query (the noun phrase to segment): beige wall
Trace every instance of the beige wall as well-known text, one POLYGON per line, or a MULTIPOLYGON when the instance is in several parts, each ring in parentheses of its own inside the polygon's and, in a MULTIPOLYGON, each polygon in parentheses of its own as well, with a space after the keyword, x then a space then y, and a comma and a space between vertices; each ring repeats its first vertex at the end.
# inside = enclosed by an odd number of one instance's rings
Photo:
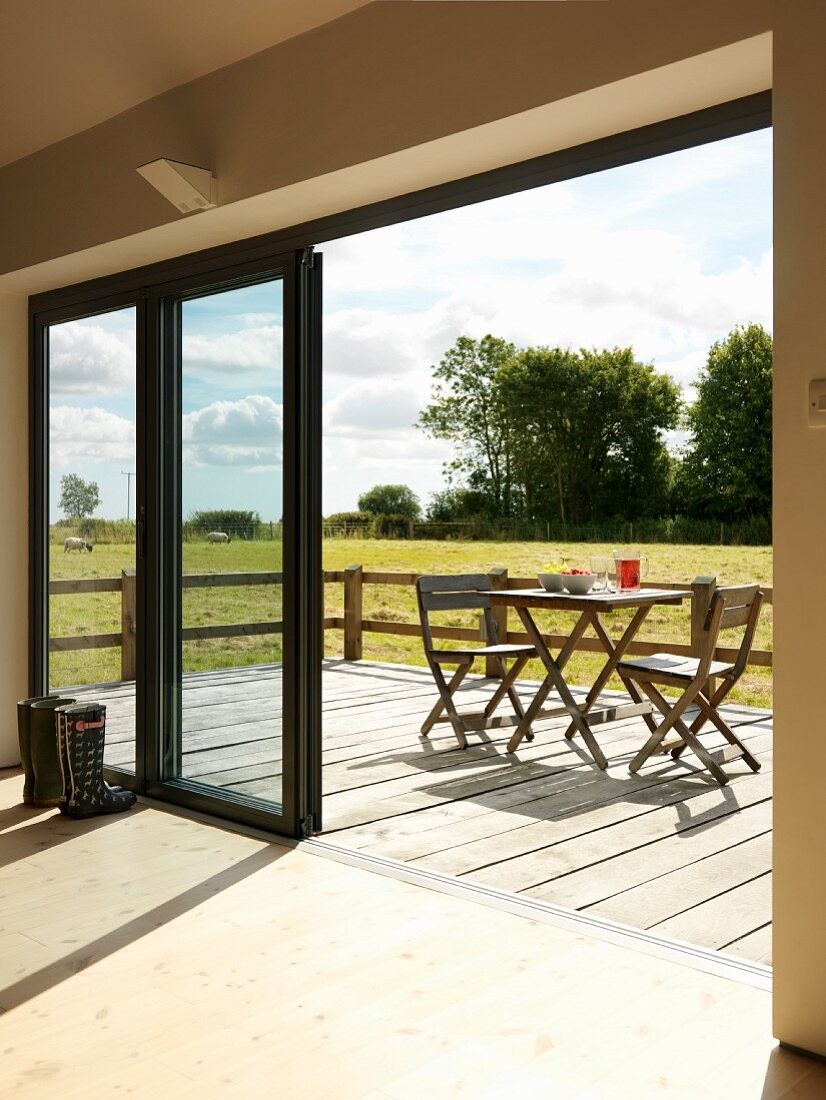
MULTIPOLYGON (((446 4, 382 3, 176 91, 0 172, 0 271, 8 271, 155 228, 177 217, 134 173, 136 163, 164 155, 206 163, 220 175, 224 204, 372 160, 771 30, 776 38, 776 491, 775 532, 776 710, 775 777, 776 843, 775 1028, 781 1040, 826 1054, 826 952, 822 931, 826 909, 826 805, 820 777, 826 774, 826 741, 818 690, 825 658, 826 588, 818 582, 826 571, 826 514, 819 499, 819 474, 826 469, 826 433, 806 428, 805 403, 808 378, 826 375, 819 324, 826 295, 826 227, 823 214, 823 181, 826 176, 826 68, 819 53, 826 36, 825 6, 817 0, 615 0, 608 3, 446 4), (804 585, 798 579, 804 570, 816 583, 804 585)), ((2 406, 0 480, 8 526, 23 531, 26 507, 20 410, 24 403, 25 362, 19 305, 6 305, 0 317, 3 380, 12 398, 2 406)), ((0 580, 0 609, 20 615, 26 564, 22 547, 15 547, 0 580)), ((23 682, 19 647, 5 633, 11 665, 0 665, 0 703, 5 714, 23 682)), ((72 268, 70 257, 59 267, 63 281, 72 268)))
POLYGON ((25 296, 0 294, 0 376, 2 383, 0 406, 0 500, 2 507, 4 534, 0 574, 0 697, 0 767, 19 763, 14 701, 28 695, 28 538, 28 403, 27 360, 28 306, 25 296))
POLYGON ((826 35, 826 6, 814 2, 788 6, 796 17, 779 19, 775 35, 775 413, 774 425, 775 663, 775 748, 774 949, 776 1034, 791 1043, 826 1055, 826 794, 826 734, 822 697, 826 652, 826 562, 826 431, 807 427, 807 390, 810 379, 826 377, 826 354, 821 326, 826 295, 826 212, 823 183, 826 178, 826 74, 822 53, 826 35), (799 582, 804 570, 814 583, 799 582))

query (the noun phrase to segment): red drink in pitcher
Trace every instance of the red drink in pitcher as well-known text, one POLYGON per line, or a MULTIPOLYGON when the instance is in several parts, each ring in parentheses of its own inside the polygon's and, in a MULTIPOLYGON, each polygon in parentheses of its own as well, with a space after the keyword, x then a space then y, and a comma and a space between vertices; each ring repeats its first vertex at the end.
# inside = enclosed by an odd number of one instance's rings
POLYGON ((647 573, 648 559, 643 557, 638 549, 632 550, 615 550, 613 554, 616 578, 616 586, 618 591, 630 592, 639 591, 642 577, 647 573))
POLYGON ((616 560, 617 582, 617 586, 620 591, 638 590, 640 587, 640 559, 625 558, 616 560))

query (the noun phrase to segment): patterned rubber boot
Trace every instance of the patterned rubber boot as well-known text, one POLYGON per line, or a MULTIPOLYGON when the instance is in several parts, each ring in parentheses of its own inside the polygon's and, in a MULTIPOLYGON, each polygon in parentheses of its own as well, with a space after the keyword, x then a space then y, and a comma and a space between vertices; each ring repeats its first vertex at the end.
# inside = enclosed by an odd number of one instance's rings
MULTIPOLYGON (((67 731, 68 720, 66 714, 67 706, 61 706, 56 709, 57 735, 58 750, 63 786, 63 792, 58 803, 58 808, 61 814, 68 814, 68 807, 71 800, 73 788, 72 775, 69 758, 67 731)), ((124 789, 119 786, 110 786, 106 784, 108 789, 114 792, 120 792, 124 789)))
POLYGON ((21 760, 24 776, 23 796, 22 800, 24 804, 30 805, 34 804, 34 788, 35 780, 31 749, 31 704, 47 700, 48 696, 24 699, 17 702, 18 737, 21 760))
POLYGON ((71 785, 71 794, 67 808, 68 815, 77 819, 103 814, 125 812, 136 803, 136 794, 126 791, 115 791, 106 784, 103 777, 103 765, 105 738, 105 706, 98 704, 77 704, 65 709, 65 733, 71 785))

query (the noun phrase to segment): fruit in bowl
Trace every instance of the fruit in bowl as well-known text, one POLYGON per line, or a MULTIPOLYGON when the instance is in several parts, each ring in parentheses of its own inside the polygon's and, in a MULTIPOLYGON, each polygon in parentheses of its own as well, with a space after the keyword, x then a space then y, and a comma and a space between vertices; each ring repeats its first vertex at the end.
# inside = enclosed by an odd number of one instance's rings
POLYGON ((559 562, 551 562, 543 566, 543 571, 537 574, 537 578, 541 587, 548 592, 555 593, 561 593, 564 589, 564 580, 563 576, 564 564, 559 562))
POLYGON ((563 571, 561 576, 565 590, 572 595, 584 595, 590 592, 596 580, 596 574, 583 570, 573 569, 563 571))

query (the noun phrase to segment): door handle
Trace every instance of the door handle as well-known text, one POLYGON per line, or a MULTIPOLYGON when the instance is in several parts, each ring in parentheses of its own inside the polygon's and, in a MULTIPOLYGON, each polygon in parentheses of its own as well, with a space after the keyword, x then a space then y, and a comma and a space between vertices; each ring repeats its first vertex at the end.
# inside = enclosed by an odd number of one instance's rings
POLYGON ((146 556, 146 525, 143 513, 143 509, 141 509, 141 514, 137 520, 136 525, 136 549, 138 560, 145 560, 146 556))

